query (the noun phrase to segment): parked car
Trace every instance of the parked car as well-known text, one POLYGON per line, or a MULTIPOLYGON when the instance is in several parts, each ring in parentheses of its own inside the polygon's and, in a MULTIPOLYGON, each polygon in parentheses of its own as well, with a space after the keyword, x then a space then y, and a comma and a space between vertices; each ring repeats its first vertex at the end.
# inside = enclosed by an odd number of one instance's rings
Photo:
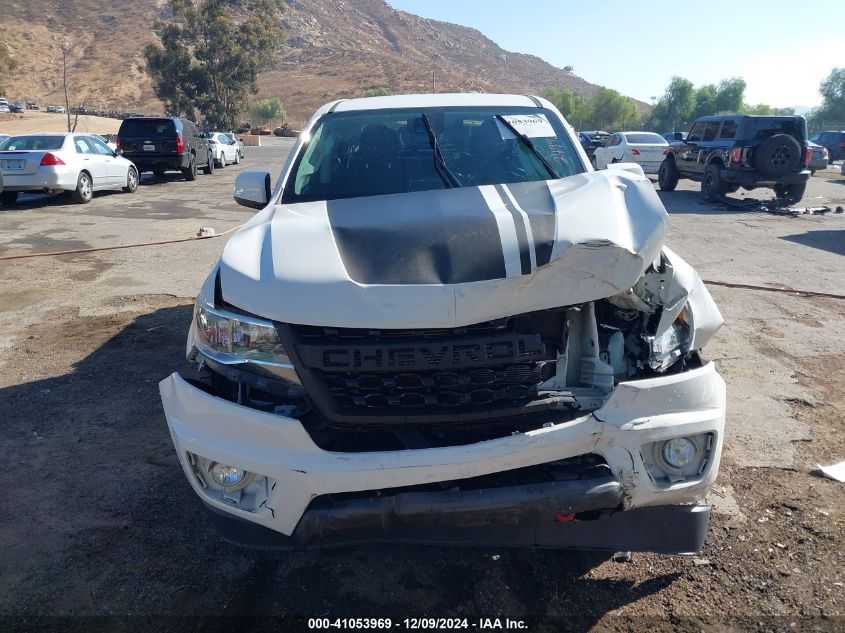
POLYGON ((811 150, 807 144, 807 128, 805 118, 798 116, 760 116, 735 114, 701 117, 693 123, 685 142, 670 144, 658 175, 658 184, 663 191, 673 191, 681 177, 701 182, 702 196, 708 201, 714 201, 742 187, 751 190, 762 187, 772 188, 778 198, 789 204, 797 204, 803 196, 810 173, 811 150))
POLYGON ((21 192, 50 192, 69 191, 76 202, 85 204, 91 200, 95 191, 117 189, 134 194, 138 184, 138 170, 132 163, 111 150, 98 138, 92 135, 82 134, 50 133, 13 136, 0 143, 0 170, 3 174, 5 188, 0 197, 0 203, 13 204, 21 192))
POLYGON ((54 113, 58 110, 56 110, 56 106, 52 105, 48 105, 46 111, 46 112, 50 113, 54 113))
POLYGON ((180 170, 187 180, 195 180, 200 166, 206 174, 212 174, 214 170, 214 161, 208 141, 203 135, 196 124, 188 119, 175 117, 134 117, 123 120, 118 133, 116 144, 125 157, 133 161, 137 166, 140 172, 151 171, 160 176, 167 171, 180 170))
POLYGON ((229 541, 291 548, 375 541, 594 548, 618 551, 695 552, 701 547, 710 513, 704 498, 717 475, 724 433, 725 383, 699 352, 721 326, 722 317, 697 273, 665 244, 668 216, 650 181, 632 164, 594 172, 577 149, 577 136, 551 103, 534 97, 472 93, 391 96, 334 101, 320 108, 309 122, 273 190, 268 172, 241 172, 233 186, 236 202, 261 211, 231 237, 200 291, 188 335, 187 357, 200 370, 163 379, 159 388, 177 455, 189 482, 229 541))
POLYGON ((812 175, 814 175, 816 171, 826 169, 829 163, 829 154, 827 148, 819 145, 813 142, 809 142, 808 145, 811 149, 812 153, 812 157, 809 166, 812 175))
POLYGON ((829 164, 833 164, 839 160, 845 160, 845 131, 826 131, 814 134, 810 137, 810 141, 823 146, 827 148, 829 155, 829 164))
POLYGON ((233 141, 238 148, 239 154, 241 159, 245 158, 245 147, 244 142, 240 139, 238 139, 234 133, 226 133, 225 135, 231 140, 233 141))
POLYGON ((595 169, 603 169, 612 163, 627 162, 633 162, 639 164, 645 173, 656 174, 663 159, 663 152, 668 146, 667 142, 661 135, 651 132, 637 132, 633 131, 615 133, 608 137, 603 145, 595 150, 592 161, 595 169))
POLYGON ((24 107, 21 103, 16 103, 9 106, 12 113, 20 113, 24 112, 24 107))
POLYGON ((239 164, 241 158, 239 149, 235 141, 225 134, 218 132, 208 132, 206 135, 216 166, 223 168, 228 164, 239 164))
POLYGON ((26 103, 26 109, 31 110, 40 110, 39 105, 35 102, 29 101, 27 102, 26 103))
POLYGON ((602 146, 610 134, 604 131, 583 131, 578 134, 579 142, 590 160, 592 160, 593 154, 596 148, 602 146))
POLYGON ((66 110, 64 106, 55 106, 55 112, 63 114, 66 113, 66 110))
POLYGON ((11 112, 10 106, 6 104, 0 104, 0 113, 4 113, 7 114, 11 112))

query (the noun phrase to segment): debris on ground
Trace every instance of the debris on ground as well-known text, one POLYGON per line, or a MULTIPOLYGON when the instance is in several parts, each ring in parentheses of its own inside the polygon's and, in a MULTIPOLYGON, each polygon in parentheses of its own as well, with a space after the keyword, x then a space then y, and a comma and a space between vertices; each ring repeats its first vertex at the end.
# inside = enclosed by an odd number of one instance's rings
POLYGON ((741 200, 733 199, 728 197, 724 197, 720 200, 724 205, 733 209, 751 212, 757 212, 788 216, 811 215, 822 215, 831 212, 838 213, 842 213, 843 209, 839 205, 835 210, 828 206, 798 207, 796 206, 790 206, 787 201, 776 198, 768 200, 762 200, 751 198, 741 200))
POLYGON ((211 227, 201 227, 197 233, 197 237, 203 237, 212 236, 216 234, 215 228, 211 227))
POLYGON ((818 470, 825 477, 832 479, 841 483, 845 483, 845 460, 836 464, 824 466, 817 464, 818 470))
POLYGON ((293 129, 289 123, 285 123, 274 130, 273 134, 278 137, 299 137, 300 131, 293 129))

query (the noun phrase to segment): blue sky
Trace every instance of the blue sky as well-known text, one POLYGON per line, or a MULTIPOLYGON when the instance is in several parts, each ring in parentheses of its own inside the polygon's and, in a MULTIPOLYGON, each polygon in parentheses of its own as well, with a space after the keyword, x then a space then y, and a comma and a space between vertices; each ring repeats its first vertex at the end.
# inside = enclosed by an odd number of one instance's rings
POLYGON ((573 65, 576 75, 647 102, 662 94, 672 75, 687 77, 697 85, 739 75, 747 81, 746 101, 777 106, 817 106, 821 101, 817 86, 835 66, 845 66, 845 40, 842 35, 845 22, 845 2, 838 0, 799 3, 783 0, 709 0, 705 2, 627 2, 620 0, 594 0, 590 2, 487 0, 387 0, 395 8, 426 17, 476 28, 507 50, 537 55, 558 67, 573 65))

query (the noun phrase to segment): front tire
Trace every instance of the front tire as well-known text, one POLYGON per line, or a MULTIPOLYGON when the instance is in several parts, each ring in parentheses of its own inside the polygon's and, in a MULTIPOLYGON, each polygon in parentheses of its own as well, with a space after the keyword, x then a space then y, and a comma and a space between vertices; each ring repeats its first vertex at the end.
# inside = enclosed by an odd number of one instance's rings
POLYGON ((239 165, 240 161, 240 153, 236 151, 234 163, 235 165, 239 165))
POLYGON ((666 159, 664 159, 661 164, 658 173, 658 185, 661 191, 665 191, 670 192, 675 190, 679 180, 679 173, 674 163, 666 159))
POLYGON ((77 187, 71 194, 72 199, 79 204, 85 204, 91 201, 93 197, 93 184, 90 175, 86 172, 81 172, 78 178, 77 187))
POLYGON ((709 202, 713 202, 721 200, 727 194, 727 184, 721 178, 718 165, 711 164, 707 166, 701 185, 701 192, 705 200, 709 202))
POLYGON ((208 153, 208 159, 207 164, 203 167, 203 171, 205 175, 210 175, 214 173, 215 165, 215 161, 212 154, 208 153))
POLYGON ((775 194, 780 201, 784 202, 788 205, 796 205, 801 201, 806 189, 806 183, 795 183, 791 184, 785 184, 775 185, 773 188, 775 194))
POLYGON ((139 182, 139 176, 137 171, 134 167, 130 167, 128 171, 127 178, 127 185, 122 188, 122 191, 126 193, 132 193, 136 192, 139 182))
POLYGON ((15 203, 18 197, 19 192, 15 191, 4 191, 0 193, 0 203, 7 205, 11 205, 15 203))

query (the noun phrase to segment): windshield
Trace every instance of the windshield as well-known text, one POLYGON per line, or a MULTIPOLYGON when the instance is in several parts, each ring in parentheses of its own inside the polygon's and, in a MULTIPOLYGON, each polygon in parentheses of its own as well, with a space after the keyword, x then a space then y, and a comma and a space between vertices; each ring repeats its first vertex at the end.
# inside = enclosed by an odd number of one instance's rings
POLYGON ((663 145, 667 144, 666 139, 655 133, 624 133, 628 143, 643 144, 658 144, 663 145))
POLYGON ((60 150, 64 144, 65 136, 57 136, 33 135, 31 136, 14 136, 0 142, 0 151, 4 150, 8 151, 23 150, 60 150))
POLYGON ((451 186, 475 186, 551 179, 550 173, 535 151, 542 155, 561 178, 585 171, 558 119, 537 108, 502 107, 498 108, 436 108, 384 110, 327 114, 316 127, 308 144, 297 158, 285 187, 283 202, 288 203, 402 193, 447 188, 451 186), (423 115, 427 118, 443 161, 437 160, 423 115), (520 133, 530 139, 533 150, 496 116, 501 116, 520 133), (457 183, 451 183, 442 170, 443 163, 455 177, 457 183))

